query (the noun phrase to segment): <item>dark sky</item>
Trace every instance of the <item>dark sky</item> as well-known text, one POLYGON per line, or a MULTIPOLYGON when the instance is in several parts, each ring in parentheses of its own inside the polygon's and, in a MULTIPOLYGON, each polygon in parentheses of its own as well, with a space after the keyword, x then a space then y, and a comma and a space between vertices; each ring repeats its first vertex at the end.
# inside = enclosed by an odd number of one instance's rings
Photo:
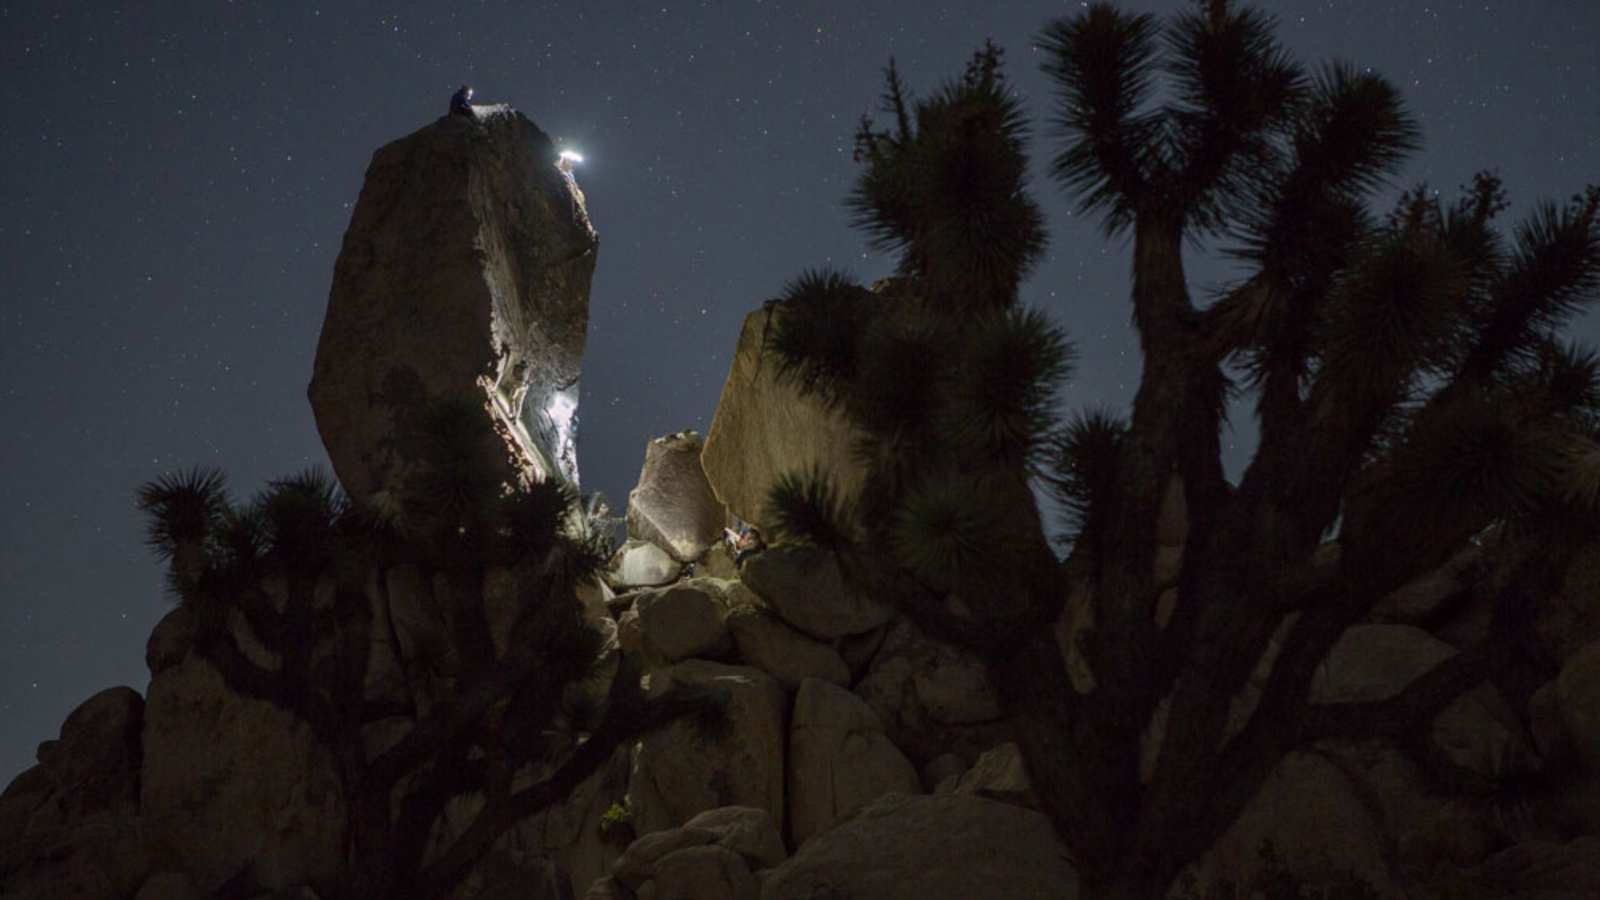
MULTIPOLYGON (((74 705, 106 686, 146 687, 145 638, 169 605, 131 498, 141 481, 195 463, 225 467, 237 496, 325 458, 304 394, 336 254, 372 150, 440 116, 458 83, 475 84, 480 102, 507 101, 588 156, 578 174, 601 238, 583 380, 580 459, 586 489, 601 489, 621 507, 652 435, 708 426, 743 316, 803 268, 831 263, 872 279, 887 269, 848 227, 841 202, 851 183, 850 132, 880 92, 879 70, 893 53, 914 89, 954 75, 986 35, 1006 48, 1009 71, 1041 124, 1050 100, 1029 41, 1047 18, 1077 10, 1078 3, 907 0, 545 3, 478 0, 444 3, 306 2, 0 3, 0 419, 7 439, 0 441, 0 785, 26 766, 74 705)), ((1405 175, 1451 191, 1479 168, 1498 167, 1520 213, 1535 197, 1565 197, 1600 175, 1600 4, 1593 0, 1456 1, 1299 0, 1275 4, 1283 38, 1303 61, 1344 58, 1386 74, 1402 87, 1427 139, 1405 175)), ((1105 244, 1046 178, 1034 185, 1051 218, 1051 253, 1024 296, 1062 317, 1082 355, 1067 404, 1127 403, 1138 371, 1128 319, 1125 247, 1105 244)), ((1125 3, 1126 8, 1166 12, 1177 0, 1125 3)), ((1194 264, 1198 287, 1223 272, 1194 264)), ((1589 316, 1578 330, 1600 337, 1600 318, 1589 316)))

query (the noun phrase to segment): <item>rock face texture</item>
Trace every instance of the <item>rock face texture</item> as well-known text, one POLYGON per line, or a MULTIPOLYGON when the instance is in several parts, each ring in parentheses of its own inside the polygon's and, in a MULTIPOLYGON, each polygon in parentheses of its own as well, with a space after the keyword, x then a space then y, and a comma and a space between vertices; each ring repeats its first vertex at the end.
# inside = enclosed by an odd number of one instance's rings
POLYGON ((718 500, 742 520, 762 524, 768 490, 780 475, 821 465, 835 479, 834 486, 846 496, 856 493, 864 472, 851 460, 851 430, 847 422, 777 379, 778 361, 764 349, 771 310, 762 307, 745 318, 732 364, 701 453, 704 472, 718 500))
POLYGON ((726 516, 724 509, 715 496, 701 466, 701 454, 704 442, 696 432, 685 431, 653 439, 647 447, 645 460, 637 485, 629 495, 626 520, 629 537, 654 542, 680 562, 695 562, 721 535, 726 516))
POLYGON ((629 804, 637 831, 641 835, 676 827, 702 812, 731 804, 764 810, 774 822, 784 822, 784 758, 787 697, 776 679, 756 669, 689 659, 651 676, 653 689, 669 681, 724 688, 730 693, 725 724, 712 734, 683 719, 640 740, 629 785, 629 804))
POLYGON ((1327 884, 1343 872, 1354 873, 1374 889, 1380 898, 1404 897, 1391 875, 1384 853, 1382 831, 1356 785, 1332 762, 1311 753, 1290 754, 1276 767, 1250 805, 1217 842, 1199 866, 1200 897, 1215 878, 1225 880, 1236 886, 1249 885, 1261 865, 1260 853, 1264 842, 1270 841, 1290 872, 1310 884, 1327 884))
POLYGON ((137 825, 139 781, 142 758, 140 739, 146 705, 137 692, 125 686, 102 691, 77 707, 62 724, 59 739, 42 742, 38 752, 39 765, 20 774, 0 796, 0 898, 74 898, 111 900, 131 894, 147 872, 137 825))
POLYGON ((758 607, 742 606, 730 610, 726 622, 740 656, 752 664, 774 676, 789 689, 797 689, 806 678, 815 678, 843 686, 850 681, 850 670, 838 652, 826 644, 810 639, 758 607))
MULTIPOLYGON (((1419 628, 1401 625, 1361 625, 1349 628, 1331 650, 1309 689, 1314 702, 1348 702, 1385 699, 1399 692, 1404 686, 1456 652, 1453 648, 1419 628)), ((1523 743, 1517 717, 1495 688, 1482 684, 1453 701, 1434 720, 1429 738, 1435 752, 1460 768, 1490 778, 1531 771, 1532 749, 1523 743)))
POLYGON ((830 828, 885 793, 920 794, 919 773, 883 733, 883 725, 871 708, 844 688, 811 678, 802 683, 796 695, 790 734, 788 776, 790 835, 797 846, 830 828))
POLYGON ((814 840, 768 874, 761 892, 761 900, 804 900, 821 897, 877 898, 881 900, 961 900, 980 897, 1008 898, 1044 897, 1074 900, 1079 896, 1076 872, 1048 819, 1039 813, 985 799, 965 795, 915 796, 888 794, 861 810, 856 816, 814 840))
POLYGON ((182 663, 164 671, 151 682, 145 712, 140 806, 143 830, 152 844, 184 858, 190 875, 202 889, 212 892, 249 863, 260 883, 275 888, 325 879, 338 870, 345 806, 329 757, 303 722, 268 703, 234 694, 211 664, 192 655, 182 663))
POLYGON ((867 674, 856 684, 855 691, 879 715, 891 740, 919 766, 946 752, 955 752, 974 761, 981 752, 1006 740, 1007 733, 993 688, 980 661, 963 652, 929 637, 903 618, 894 624, 874 656, 867 674))
POLYGON ((618 590, 663 585, 677 578, 683 567, 664 550, 650 542, 638 540, 628 540, 613 556, 606 575, 609 585, 618 590))
POLYGON ((1572 747, 1590 767, 1600 771, 1600 640, 1571 656, 1555 683, 1554 691, 1557 708, 1572 747))
POLYGON ((714 579, 694 579, 679 585, 657 591, 642 592, 636 602, 643 639, 646 646, 666 660, 674 662, 692 657, 708 658, 721 655, 730 638, 727 623, 728 612, 724 593, 714 579))
POLYGON ((748 807, 730 806, 702 812, 681 827, 648 835, 635 842, 616 863, 613 883, 640 896, 696 900, 756 900, 759 888, 751 872, 783 862, 786 852, 781 836, 765 811, 748 807))
POLYGON ((425 399, 446 399, 483 408, 486 427, 494 427, 515 465, 504 463, 507 479, 561 476, 576 481, 574 417, 597 239, 572 176, 557 168, 557 147, 530 120, 508 108, 496 108, 479 117, 448 116, 377 151, 372 160, 337 262, 308 394, 319 430, 341 484, 359 501, 397 489, 408 464, 392 443, 406 417, 425 399))
POLYGON ((846 584, 836 560, 825 551, 795 545, 775 547, 756 555, 746 563, 742 575, 744 581, 774 613, 789 624, 813 637, 826 640, 867 632, 889 621, 893 615, 892 610, 846 584))

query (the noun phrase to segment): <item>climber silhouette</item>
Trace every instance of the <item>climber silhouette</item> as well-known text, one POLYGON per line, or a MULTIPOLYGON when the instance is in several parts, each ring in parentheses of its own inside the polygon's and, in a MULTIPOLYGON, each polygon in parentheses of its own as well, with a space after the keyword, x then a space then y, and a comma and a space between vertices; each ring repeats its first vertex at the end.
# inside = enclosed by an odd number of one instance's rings
POLYGON ((449 113, 453 115, 460 115, 473 116, 474 114, 471 104, 473 93, 472 87, 468 85, 462 85, 458 91, 451 97, 449 113))

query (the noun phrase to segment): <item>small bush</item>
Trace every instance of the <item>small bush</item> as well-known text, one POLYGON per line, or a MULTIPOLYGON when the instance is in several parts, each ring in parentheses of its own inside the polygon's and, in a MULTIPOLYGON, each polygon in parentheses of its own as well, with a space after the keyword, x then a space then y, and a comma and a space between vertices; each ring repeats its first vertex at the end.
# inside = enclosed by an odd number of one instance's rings
POLYGON ((603 838, 618 843, 631 843, 635 833, 631 811, 621 803, 613 803, 602 815, 599 824, 599 831, 603 838))

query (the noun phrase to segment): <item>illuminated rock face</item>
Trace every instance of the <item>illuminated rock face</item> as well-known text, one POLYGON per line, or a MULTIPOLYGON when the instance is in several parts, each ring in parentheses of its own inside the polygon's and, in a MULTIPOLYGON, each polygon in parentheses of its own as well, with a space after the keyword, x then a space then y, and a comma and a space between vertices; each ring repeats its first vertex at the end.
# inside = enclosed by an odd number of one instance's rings
POLYGON ((768 492, 779 477, 787 473, 804 473, 820 466, 841 496, 850 497, 858 491, 864 476, 863 467, 850 456, 854 431, 842 415, 827 410, 810 397, 801 396, 791 384, 778 380, 780 362, 766 344, 771 310, 765 306, 750 313, 745 319, 734 356, 702 452, 702 467, 715 496, 732 513, 748 523, 764 524, 768 492))
POLYGON ((695 562, 721 535, 727 513, 713 492, 701 466, 701 455, 704 442, 696 432, 686 431, 659 437, 649 443, 638 483, 629 496, 626 520, 628 537, 654 542, 680 562, 695 562))
POLYGON ((397 423, 423 401, 445 398, 479 405, 508 453, 493 452, 508 481, 561 476, 576 483, 575 413, 597 239, 579 189, 548 136, 510 107, 479 107, 477 117, 448 116, 375 152, 339 256, 308 392, 318 427, 341 484, 356 499, 370 499, 400 487, 408 462, 391 445, 397 423))

